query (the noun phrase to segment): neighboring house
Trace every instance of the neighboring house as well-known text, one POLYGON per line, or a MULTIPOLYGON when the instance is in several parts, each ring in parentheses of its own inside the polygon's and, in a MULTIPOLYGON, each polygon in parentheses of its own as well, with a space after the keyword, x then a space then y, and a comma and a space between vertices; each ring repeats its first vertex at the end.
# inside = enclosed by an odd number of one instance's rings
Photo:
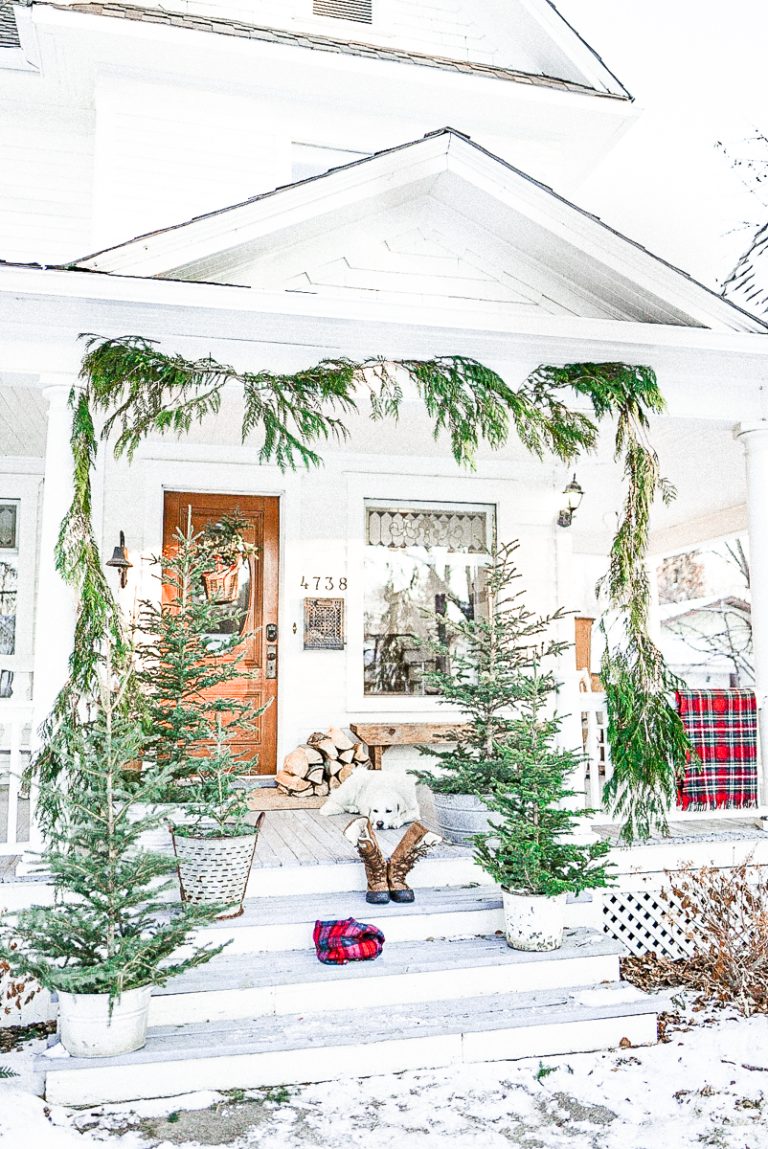
MULTIPOLYGON (((625 88, 547 0, 436 0, 426 7, 399 0, 245 0, 237 2, 94 3, 62 1, 4 8, 0 29, 0 101, 3 111, 0 218, 0 559, 15 571, 1 609, 0 722, 34 724, 44 716, 66 671, 73 605, 53 566, 53 543, 70 491, 67 396, 83 355, 79 334, 141 335, 188 355, 214 355, 243 368, 295 369, 327 357, 469 355, 495 368, 515 387, 540 363, 606 360, 649 364, 657 373, 669 407, 651 431, 679 499, 654 517, 654 551, 659 554, 751 526, 758 695, 768 692, 768 514, 768 427, 764 399, 768 326, 744 300, 727 301, 575 205, 580 183, 639 114, 625 88)), ((261 722, 258 772, 272 775, 282 755, 315 728, 358 720, 426 720, 446 714, 424 691, 421 606, 471 610, 489 538, 521 539, 521 563, 535 608, 561 605, 591 617, 622 490, 609 441, 576 469, 586 496, 569 530, 556 525, 562 489, 571 475, 555 461, 537 462, 519 446, 481 454, 476 473, 461 472, 414 402, 398 425, 372 424, 363 409, 346 444, 327 443, 322 470, 286 474, 258 463, 258 446, 238 440, 240 395, 233 389, 219 418, 184 437, 148 440, 130 467, 102 452, 96 474, 98 537, 106 560, 123 530, 132 567, 120 599, 127 612, 154 589, 150 561, 191 504, 196 523, 237 507, 251 519, 261 555, 249 605, 255 700, 277 699, 261 722), (305 649, 305 623, 317 598, 327 599, 327 647, 305 649)))
POLYGON ((733 596, 694 600, 676 604, 660 611, 664 654, 670 669, 692 688, 710 689, 719 688, 748 688, 754 685, 754 662, 751 626, 751 607, 747 600, 733 596))
POLYGON ((759 228, 755 233, 748 248, 741 257, 723 285, 722 293, 725 298, 761 317, 768 315, 768 263, 765 258, 768 247, 768 223, 759 228))

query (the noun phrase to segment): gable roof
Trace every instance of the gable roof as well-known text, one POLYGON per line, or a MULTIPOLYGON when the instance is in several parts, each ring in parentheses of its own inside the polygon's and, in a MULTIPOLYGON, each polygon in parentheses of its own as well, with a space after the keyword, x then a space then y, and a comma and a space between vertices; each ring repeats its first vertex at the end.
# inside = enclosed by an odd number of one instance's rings
POLYGON ((741 257, 722 287, 722 296, 758 317, 768 318, 768 224, 764 224, 755 234, 750 246, 741 257))
MULTIPOLYGON (((486 289, 479 299, 498 307, 537 305, 550 314, 565 314, 737 331, 765 332, 768 323, 754 317, 531 177, 449 127, 413 141, 181 223, 151 232, 68 264, 70 269, 136 276, 238 284, 246 287, 348 294, 350 280, 360 283, 347 266, 344 278, 326 262, 307 288, 284 276, 302 270, 295 253, 307 251, 306 265, 318 264, 317 245, 324 243, 337 263, 345 263, 375 231, 369 224, 421 206, 430 216, 426 224, 433 246, 428 256, 437 258, 440 242, 463 267, 481 267, 486 289), (484 248, 479 257, 467 254, 468 236, 484 248), (444 222, 442 235, 437 237, 429 219, 436 215, 444 222)), ((379 231, 379 238, 386 244, 388 233, 379 231)))
POLYGON ((460 58, 437 55, 356 39, 254 24, 220 15, 198 15, 179 8, 124 3, 119 0, 74 0, 64 5, 48 5, 80 13, 239 38, 398 63, 423 66, 451 72, 477 75, 500 80, 589 94, 611 99, 631 100, 629 93, 600 57, 562 16, 550 0, 527 0, 537 24, 551 39, 556 32, 559 48, 575 61, 580 71, 587 70, 591 75, 591 81, 580 82, 556 76, 460 58))

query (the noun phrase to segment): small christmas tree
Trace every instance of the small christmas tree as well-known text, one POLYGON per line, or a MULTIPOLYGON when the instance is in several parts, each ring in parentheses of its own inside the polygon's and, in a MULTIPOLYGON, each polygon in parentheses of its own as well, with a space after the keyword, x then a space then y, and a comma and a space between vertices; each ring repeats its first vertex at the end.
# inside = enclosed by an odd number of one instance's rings
POLYGON ((562 720, 552 708, 557 685, 552 669, 544 669, 562 654, 568 644, 548 636, 552 625, 564 617, 562 609, 544 617, 531 612, 524 604, 524 592, 511 589, 520 577, 515 564, 516 542, 493 549, 486 571, 487 614, 458 620, 440 617, 450 643, 436 645, 445 667, 428 675, 443 701, 463 709, 468 722, 458 733, 455 747, 430 749, 440 761, 437 768, 417 772, 417 777, 438 792, 449 794, 467 793, 481 798, 493 813, 493 829, 477 838, 477 861, 504 887, 546 894, 605 885, 605 867, 598 864, 609 848, 606 842, 580 846, 571 840, 577 819, 590 812, 565 809, 564 803, 574 795, 566 781, 579 766, 581 754, 556 745, 562 720))
POLYGON ((228 735, 247 727, 255 716, 247 703, 233 695, 212 697, 212 693, 248 676, 241 653, 234 653, 245 637, 240 631, 237 606, 209 601, 203 591, 203 576, 215 572, 221 545, 220 532, 194 533, 190 514, 184 531, 176 529, 174 551, 156 560, 163 588, 170 593, 171 604, 143 601, 138 625, 145 638, 140 648, 139 680, 145 699, 148 751, 164 769, 171 783, 164 800, 184 800, 184 784, 198 773, 201 759, 209 754, 219 719, 228 735))
MULTIPOLYGON (((167 856, 145 852, 141 847, 141 834, 157 825, 157 818, 131 816, 135 795, 125 781, 129 767, 141 753, 141 732, 125 700, 131 695, 131 671, 127 671, 115 686, 106 665, 99 697, 91 703, 87 720, 75 726, 59 749, 64 762, 78 782, 61 793, 61 815, 50 827, 42 861, 52 878, 57 897, 54 905, 29 907, 6 919, 0 929, 0 957, 8 961, 16 974, 32 976, 48 989, 78 994, 105 993, 113 1000, 123 992, 148 985, 161 985, 180 972, 205 963, 224 947, 196 946, 183 958, 175 956, 197 928, 213 918, 216 908, 201 907, 173 913, 166 894, 177 886, 174 880, 161 881, 175 871, 175 861, 167 856)), ((151 765, 144 768, 143 787, 155 799, 167 784, 166 771, 151 765)))
POLYGON ((181 836, 223 838, 257 833, 255 826, 247 821, 249 810, 247 790, 237 786, 237 779, 248 771, 249 765, 238 759, 231 749, 229 737, 219 716, 211 755, 196 762, 196 777, 186 792, 187 822, 175 828, 175 835, 181 836))

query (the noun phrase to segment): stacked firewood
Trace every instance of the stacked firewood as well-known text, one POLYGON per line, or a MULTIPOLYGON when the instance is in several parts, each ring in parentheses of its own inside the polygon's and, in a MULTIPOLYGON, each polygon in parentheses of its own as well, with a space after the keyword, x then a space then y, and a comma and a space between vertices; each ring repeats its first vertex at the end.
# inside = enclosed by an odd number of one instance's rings
POLYGON ((314 732, 300 745, 285 757, 282 770, 276 774, 277 787, 283 793, 294 796, 314 797, 326 796, 340 785, 358 767, 371 768, 368 749, 363 743, 354 741, 336 726, 324 732, 314 732))

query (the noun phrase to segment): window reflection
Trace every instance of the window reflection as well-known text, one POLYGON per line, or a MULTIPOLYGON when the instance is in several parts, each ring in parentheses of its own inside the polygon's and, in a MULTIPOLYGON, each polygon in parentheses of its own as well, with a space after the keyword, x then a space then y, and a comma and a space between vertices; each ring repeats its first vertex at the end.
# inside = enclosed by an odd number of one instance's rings
POLYGON ((434 692, 424 679, 429 670, 448 668, 444 657, 437 657, 430 649, 430 642, 449 643, 449 649, 455 650, 456 638, 451 636, 442 620, 470 620, 488 613, 484 571, 493 528, 493 508, 455 508, 445 505, 367 508, 367 545, 364 569, 364 691, 370 695, 394 694, 420 696, 434 692))

